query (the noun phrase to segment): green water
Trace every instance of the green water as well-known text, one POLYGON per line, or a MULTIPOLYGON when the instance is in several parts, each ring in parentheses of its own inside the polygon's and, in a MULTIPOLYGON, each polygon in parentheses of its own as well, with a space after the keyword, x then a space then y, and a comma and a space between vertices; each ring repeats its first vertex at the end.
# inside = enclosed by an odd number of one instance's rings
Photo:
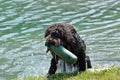
POLYGON ((44 36, 44 32, 48 25, 52 24, 56 22, 61 22, 73 24, 76 28, 79 34, 85 41, 87 46, 87 50, 86 53, 90 56, 92 63, 93 67, 98 65, 103 66, 109 66, 111 65, 120 66, 120 1, 118 0, 91 0, 93 1, 85 0, 0 0, 0 80, 9 80, 16 77, 21 78, 29 76, 33 76, 44 75, 46 74, 49 67, 50 55, 45 53, 46 49, 44 45, 45 41, 44 36))

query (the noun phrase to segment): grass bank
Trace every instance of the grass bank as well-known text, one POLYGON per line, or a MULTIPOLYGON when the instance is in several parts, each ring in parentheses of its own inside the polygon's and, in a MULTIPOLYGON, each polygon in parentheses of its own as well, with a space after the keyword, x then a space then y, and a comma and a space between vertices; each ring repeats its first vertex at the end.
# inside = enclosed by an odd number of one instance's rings
MULTIPOLYGON (((22 80, 120 80, 120 68, 113 67, 111 68, 104 69, 102 70, 94 69, 94 72, 93 70, 89 70, 82 73, 70 74, 57 74, 50 76, 45 76, 31 77, 25 78, 22 80)), ((12 79, 15 80, 21 80, 19 79, 12 79)))

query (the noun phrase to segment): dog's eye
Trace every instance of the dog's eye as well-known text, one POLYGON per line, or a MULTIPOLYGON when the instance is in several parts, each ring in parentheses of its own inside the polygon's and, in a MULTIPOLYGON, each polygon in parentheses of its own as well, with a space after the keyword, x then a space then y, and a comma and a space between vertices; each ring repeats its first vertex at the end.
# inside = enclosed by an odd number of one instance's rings
POLYGON ((54 36, 56 34, 52 33, 51 32, 51 36, 54 36))
POLYGON ((53 35, 56 37, 58 37, 58 35, 56 34, 53 35))
POLYGON ((55 38, 58 38, 60 36, 58 34, 54 33, 52 33, 51 36, 55 38))

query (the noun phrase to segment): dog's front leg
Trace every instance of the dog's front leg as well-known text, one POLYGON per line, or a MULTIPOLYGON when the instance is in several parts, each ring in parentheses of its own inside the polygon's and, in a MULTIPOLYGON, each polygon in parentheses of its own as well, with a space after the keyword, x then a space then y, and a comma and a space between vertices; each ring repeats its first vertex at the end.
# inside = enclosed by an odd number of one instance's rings
POLYGON ((55 74, 55 73, 57 69, 55 58, 53 58, 51 59, 51 63, 48 73, 50 75, 55 74))
POLYGON ((55 73, 57 69, 57 62, 55 58, 54 57, 51 59, 51 63, 48 73, 48 75, 56 74, 55 73))

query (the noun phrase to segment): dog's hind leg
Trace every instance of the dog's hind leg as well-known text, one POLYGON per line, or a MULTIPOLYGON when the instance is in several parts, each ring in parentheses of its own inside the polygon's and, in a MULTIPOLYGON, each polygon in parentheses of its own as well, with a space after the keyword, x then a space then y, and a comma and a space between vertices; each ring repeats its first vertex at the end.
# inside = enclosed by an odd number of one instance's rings
POLYGON ((80 72, 83 71, 87 70, 86 69, 86 65, 85 54, 84 53, 80 53, 79 57, 78 58, 78 67, 80 72))
POLYGON ((89 56, 86 56, 86 58, 87 68, 92 68, 91 62, 89 56))

